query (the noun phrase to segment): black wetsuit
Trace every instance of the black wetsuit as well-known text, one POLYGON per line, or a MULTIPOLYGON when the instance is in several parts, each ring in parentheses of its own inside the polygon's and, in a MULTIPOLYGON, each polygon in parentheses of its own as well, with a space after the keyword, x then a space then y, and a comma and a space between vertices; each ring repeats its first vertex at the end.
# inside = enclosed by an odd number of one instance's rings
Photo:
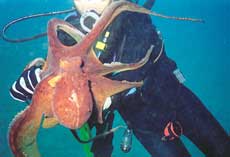
POLYGON ((137 81, 144 80, 144 85, 134 93, 127 96, 126 97, 127 91, 118 94, 113 97, 113 108, 117 109, 122 117, 129 125, 133 130, 136 137, 153 157, 186 157, 191 156, 179 138, 169 141, 163 141, 162 139, 165 126, 170 121, 178 121, 182 126, 184 135, 190 139, 207 157, 226 157, 230 155, 230 139, 224 130, 202 103, 191 91, 182 84, 181 84, 173 73, 173 71, 177 69, 176 63, 169 58, 164 51, 159 60, 154 65, 153 60, 158 56, 161 47, 162 41, 156 31, 149 16, 147 15, 136 13, 125 12, 119 15, 108 29, 110 31, 111 35, 108 41, 106 53, 105 51, 99 59, 103 62, 119 61, 123 63, 131 63, 139 61, 140 59, 144 57, 150 45, 154 45, 154 49, 151 58, 146 65, 138 70, 120 73, 114 76, 107 76, 113 79, 120 80, 137 81))

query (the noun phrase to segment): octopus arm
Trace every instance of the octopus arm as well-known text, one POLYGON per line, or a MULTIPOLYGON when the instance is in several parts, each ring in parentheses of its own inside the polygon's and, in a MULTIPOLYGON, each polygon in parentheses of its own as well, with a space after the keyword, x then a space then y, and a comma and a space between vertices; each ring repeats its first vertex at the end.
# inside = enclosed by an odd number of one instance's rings
POLYGON ((94 98, 96 103, 96 107, 98 112, 98 122, 101 123, 103 122, 102 117, 102 112, 104 103, 107 97, 114 95, 127 89, 134 87, 138 87, 142 86, 143 82, 137 82, 119 81, 111 80, 104 77, 96 76, 93 77, 95 78, 91 78, 91 87, 94 98))

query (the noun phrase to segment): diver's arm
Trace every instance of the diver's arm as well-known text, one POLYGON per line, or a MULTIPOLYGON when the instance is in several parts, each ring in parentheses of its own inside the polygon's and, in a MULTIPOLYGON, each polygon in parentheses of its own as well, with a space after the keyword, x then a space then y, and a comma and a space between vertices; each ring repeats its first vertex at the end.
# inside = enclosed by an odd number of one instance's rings
POLYGON ((9 91, 12 98, 18 101, 23 102, 29 103, 31 100, 36 86, 40 81, 41 80, 40 75, 42 68, 45 63, 45 61, 44 60, 40 58, 36 58, 29 64, 27 66, 20 76, 13 84, 9 91))

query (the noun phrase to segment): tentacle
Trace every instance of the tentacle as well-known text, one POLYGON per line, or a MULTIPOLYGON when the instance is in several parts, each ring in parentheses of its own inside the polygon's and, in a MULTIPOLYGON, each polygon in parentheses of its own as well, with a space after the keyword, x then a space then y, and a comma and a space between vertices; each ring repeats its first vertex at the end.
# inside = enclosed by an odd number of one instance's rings
POLYGON ((58 124, 59 124, 58 120, 54 117, 45 117, 42 123, 42 127, 45 128, 51 128, 57 125, 58 124))
POLYGON ((39 153, 36 140, 37 138, 38 130, 39 130, 43 115, 52 115, 51 110, 51 101, 53 90, 53 88, 48 84, 47 80, 42 80, 38 85, 35 91, 32 101, 31 105, 30 105, 22 112, 18 114, 12 122, 12 125, 10 125, 9 130, 8 138, 10 146, 12 150, 12 151, 16 157, 40 157, 40 153, 39 153))
POLYGON ((146 54, 144 58, 142 58, 139 62, 135 63, 126 64, 118 62, 113 62, 109 64, 104 64, 103 69, 101 69, 100 71, 96 71, 93 73, 96 73, 100 75, 104 75, 114 72, 121 72, 130 70, 134 70, 139 68, 143 66, 148 61, 153 49, 153 45, 151 45, 146 54))
POLYGON ((114 95, 127 89, 134 87, 140 87, 143 85, 143 81, 137 82, 119 81, 111 80, 107 78, 99 76, 92 76, 91 75, 90 80, 92 80, 91 85, 93 95, 96 102, 96 106, 98 113, 98 122, 101 123, 103 122, 102 117, 102 112, 104 103, 107 97, 114 95))
POLYGON ((71 26, 67 24, 59 24, 57 27, 57 29, 62 30, 68 34, 78 43, 80 42, 85 35, 75 27, 71 26))
MULTIPOLYGON (((59 62, 60 58, 66 57, 77 56, 84 54, 84 52, 79 49, 79 50, 74 51, 71 46, 66 46, 63 44, 61 42, 58 38, 57 35, 57 30, 62 30, 71 36, 76 42, 80 42, 84 35, 77 29, 75 27, 68 23, 62 20, 54 19, 53 19, 49 21, 48 26, 48 32, 49 48, 47 60, 48 65, 47 65, 49 68, 56 67, 59 62)), ((52 71, 54 70, 50 69, 48 70, 52 71)))
POLYGON ((40 154, 38 150, 36 139, 37 133, 40 126, 42 115, 42 113, 34 113, 33 107, 29 106, 28 108, 21 113, 16 116, 12 123, 12 124, 9 129, 9 136, 8 138, 11 149, 13 153, 16 157, 40 157, 40 154))

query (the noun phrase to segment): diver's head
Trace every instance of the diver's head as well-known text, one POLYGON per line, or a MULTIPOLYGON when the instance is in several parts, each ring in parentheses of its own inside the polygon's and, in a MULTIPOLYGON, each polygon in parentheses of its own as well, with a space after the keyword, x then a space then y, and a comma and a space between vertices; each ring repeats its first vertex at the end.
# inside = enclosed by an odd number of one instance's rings
POLYGON ((76 8, 80 13, 81 14, 87 11, 92 10, 96 12, 97 14, 101 14, 106 7, 113 1, 111 0, 74 0, 74 3, 76 8))

